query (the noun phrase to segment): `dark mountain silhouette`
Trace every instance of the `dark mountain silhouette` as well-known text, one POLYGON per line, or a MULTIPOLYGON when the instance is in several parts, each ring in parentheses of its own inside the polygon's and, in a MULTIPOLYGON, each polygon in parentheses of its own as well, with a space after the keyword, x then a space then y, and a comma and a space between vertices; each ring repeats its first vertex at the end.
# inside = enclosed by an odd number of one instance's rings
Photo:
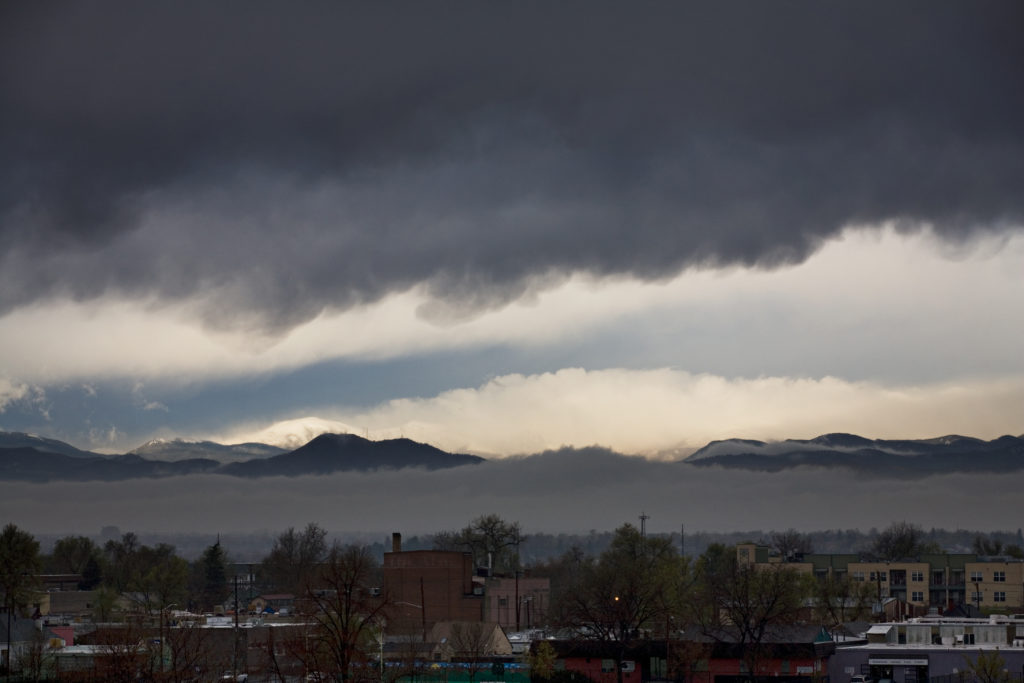
POLYGON ((217 461, 205 459, 193 459, 171 462, 147 460, 135 455, 74 457, 58 453, 40 451, 34 448, 17 447, 13 448, 0 448, 0 479, 18 481, 41 482, 59 480, 82 481, 106 481, 186 475, 213 471, 221 465, 217 461))
MULTIPOLYGON (((126 455, 104 456, 83 451, 58 441, 0 431, 0 480, 41 482, 61 480, 76 481, 105 481, 199 474, 216 474, 249 478, 280 476, 288 477, 386 469, 420 468, 434 470, 484 462, 482 457, 451 453, 407 439, 372 441, 350 434, 323 434, 296 450, 229 462, 222 460, 243 457, 244 452, 263 454, 281 450, 260 443, 226 446, 209 442, 169 442, 149 444, 126 455), (184 457, 191 453, 220 453, 220 458, 184 457), (147 458, 139 453, 169 453, 170 459, 147 458), (20 443, 27 439, 35 445, 4 447, 4 443, 20 443)), ((1012 472, 1024 469, 1024 437, 1005 436, 989 441, 955 435, 923 440, 874 440, 850 434, 827 434, 808 440, 788 440, 776 442, 736 439, 712 442, 681 462, 689 466, 733 468, 777 473, 795 467, 835 468, 878 478, 915 478, 932 474, 1012 472)))
POLYGON ((841 467, 880 477, 915 477, 944 473, 1008 472, 1024 469, 1024 436, 1004 436, 988 441, 956 435, 920 440, 874 440, 850 434, 827 434, 808 440, 788 440, 777 442, 767 442, 735 439, 712 442, 683 461, 695 466, 712 466, 774 472, 800 466, 841 467))
POLYGON ((260 460, 251 459, 247 461, 225 465, 220 471, 226 474, 250 477, 273 476, 296 476, 304 474, 324 474, 340 471, 364 471, 384 468, 397 469, 411 467, 438 469, 482 462, 483 458, 470 455, 448 453, 432 446, 407 439, 372 441, 350 434, 322 434, 305 445, 291 452, 260 460))
MULTIPOLYGON (((0 480, 41 482, 50 481, 105 481, 211 473, 242 477, 295 476, 325 474, 342 471, 413 468, 439 469, 483 462, 482 457, 448 453, 432 446, 407 439, 372 441, 353 435, 323 434, 296 450, 287 452, 279 448, 263 444, 245 444, 226 446, 210 442, 151 442, 128 454, 107 456, 81 451, 59 441, 42 440, 47 450, 34 446, 0 447, 0 480), (171 459, 144 458, 140 453, 166 453, 171 459), (191 453, 219 454, 221 458, 185 457, 191 453), (236 459, 246 452, 257 456, 226 464, 223 459, 236 459), (78 455, 55 452, 59 449, 78 455)), ((10 438, 11 443, 20 443, 16 438, 10 438)))
POLYGON ((21 432, 14 432, 0 431, 0 449, 21 447, 26 448, 32 448, 42 452, 57 453, 67 456, 79 458, 91 458, 102 457, 101 455, 93 452, 81 450, 64 442, 21 432))

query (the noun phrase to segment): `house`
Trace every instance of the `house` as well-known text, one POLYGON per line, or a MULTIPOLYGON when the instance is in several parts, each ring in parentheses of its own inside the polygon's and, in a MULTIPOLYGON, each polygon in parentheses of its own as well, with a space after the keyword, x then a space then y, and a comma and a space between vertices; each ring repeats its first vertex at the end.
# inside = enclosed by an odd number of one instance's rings
POLYGON ((13 671, 20 671, 25 667, 31 665, 33 659, 37 659, 45 652, 62 647, 67 643, 67 629, 58 634, 34 620, 11 615, 8 619, 8 613, 2 612, 0 616, 0 669, 6 672, 13 671))
POLYGON ((511 657, 513 653, 511 644, 503 629, 497 623, 442 621, 434 624, 428 635, 428 643, 433 644, 432 652, 434 661, 447 661, 470 662, 484 660, 492 661, 496 658, 511 657))
POLYGON ((295 595, 288 593, 280 594, 267 594, 256 597, 249 604, 248 608, 250 612, 259 614, 262 613, 281 613, 286 614, 293 610, 296 600, 295 595))

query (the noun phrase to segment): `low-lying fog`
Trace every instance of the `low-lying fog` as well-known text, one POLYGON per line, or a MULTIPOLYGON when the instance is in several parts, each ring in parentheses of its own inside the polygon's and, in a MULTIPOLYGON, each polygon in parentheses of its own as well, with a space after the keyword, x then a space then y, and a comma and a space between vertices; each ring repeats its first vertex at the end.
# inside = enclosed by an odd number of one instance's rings
POLYGON ((729 531, 755 528, 804 530, 884 527, 893 521, 906 520, 927 528, 1000 528, 1020 525, 1020 493, 1024 488, 1024 473, 932 476, 915 480, 874 480, 843 470, 802 469, 773 474, 693 466, 625 457, 593 447, 436 471, 406 470, 283 478, 247 479, 215 475, 113 482, 27 484, 0 482, 3 517, 32 532, 94 534, 104 525, 118 525, 122 530, 184 532, 237 532, 282 529, 315 521, 332 532, 391 531, 426 533, 462 526, 473 517, 492 512, 521 523, 525 531, 570 532, 612 529, 646 512, 651 533, 675 531, 684 523, 688 530, 729 531))

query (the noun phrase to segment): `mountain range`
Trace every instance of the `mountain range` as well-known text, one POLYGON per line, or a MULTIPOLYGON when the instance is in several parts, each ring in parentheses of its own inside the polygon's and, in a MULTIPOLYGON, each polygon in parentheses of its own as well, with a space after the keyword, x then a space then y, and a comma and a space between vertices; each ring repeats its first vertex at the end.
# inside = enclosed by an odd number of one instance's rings
MULTIPOLYGON (((214 474, 249 478, 330 474, 336 472, 415 468, 432 470, 484 463, 484 459, 475 455, 449 453, 429 445, 406 439, 371 441, 352 434, 322 434, 294 451, 259 443, 225 445, 207 441, 162 440, 150 442, 124 455, 104 455, 79 449, 63 442, 22 433, 0 431, 0 480, 37 482, 56 481, 107 481, 201 474, 214 474)), ((920 440, 876 440, 850 434, 833 433, 806 440, 793 439, 771 442, 741 439, 715 440, 678 463, 682 466, 727 468, 771 472, 800 467, 838 469, 881 478, 904 478, 946 473, 1010 472, 1024 469, 1024 436, 1003 436, 990 441, 956 435, 920 440)))
POLYGON ((429 445, 403 439, 372 441, 350 434, 322 434, 296 450, 289 451, 264 444, 223 445, 211 442, 162 441, 152 442, 124 455, 106 455, 80 450, 62 442, 21 433, 0 432, 0 480, 41 482, 62 480, 77 481, 106 481, 200 474, 219 474, 243 477, 297 476, 338 472, 410 468, 439 469, 483 462, 479 456, 448 453, 429 445))
POLYGON ((774 472, 795 467, 839 467, 877 476, 902 477, 955 472, 973 473, 982 472, 1007 472, 1024 468, 1024 437, 1006 435, 990 441, 956 435, 916 440, 897 440, 869 439, 851 434, 833 433, 806 440, 790 439, 776 442, 736 439, 713 441, 687 458, 686 463, 698 466, 712 466, 774 472))

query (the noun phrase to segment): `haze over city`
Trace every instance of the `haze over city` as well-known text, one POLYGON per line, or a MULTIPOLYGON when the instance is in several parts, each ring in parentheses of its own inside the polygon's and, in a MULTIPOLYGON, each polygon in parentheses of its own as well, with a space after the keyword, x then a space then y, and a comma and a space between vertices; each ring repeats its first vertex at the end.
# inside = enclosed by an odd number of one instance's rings
POLYGON ((107 523, 161 529, 208 525, 214 508, 225 529, 278 528, 315 519, 332 528, 435 531, 491 510, 539 528, 610 528, 646 509, 657 532, 702 515, 708 528, 882 526, 905 515, 929 526, 980 525, 1016 502, 1022 475, 944 475, 917 483, 848 479, 837 493, 835 473, 804 471, 775 474, 673 468, 674 462, 716 439, 806 439, 830 432, 913 439, 959 434, 987 439, 1024 433, 1024 56, 1020 3, 898 3, 474 3, 112 4, 7 4, 0 12, 0 392, 0 430, 37 434, 101 453, 124 453, 152 439, 255 441, 293 448, 324 432, 410 439, 498 461, 479 471, 343 474, 265 482, 218 479, 0 485, 4 515, 40 530, 87 532, 107 523), (738 504, 707 513, 725 493, 738 504))

